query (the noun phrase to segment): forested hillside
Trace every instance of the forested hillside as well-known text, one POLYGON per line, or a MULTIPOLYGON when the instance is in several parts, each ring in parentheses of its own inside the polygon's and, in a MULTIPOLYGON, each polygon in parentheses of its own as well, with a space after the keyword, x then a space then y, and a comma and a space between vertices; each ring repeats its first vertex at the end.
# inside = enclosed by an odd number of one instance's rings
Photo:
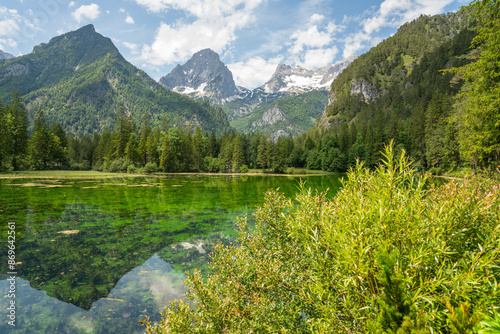
POLYGON ((13 91, 18 91, 24 100, 31 122, 39 109, 44 109, 48 123, 59 123, 69 133, 80 136, 103 130, 114 125, 118 106, 123 104, 127 113, 133 116, 134 121, 139 123, 143 115, 147 115, 156 127, 163 121, 172 126, 185 126, 189 123, 220 134, 229 127, 227 118, 220 108, 212 107, 179 94, 167 90, 152 79, 144 72, 138 69, 125 60, 110 40, 97 33, 91 24, 77 30, 51 39, 49 43, 36 46, 33 52, 24 56, 2 61, 0 65, 0 98, 7 102, 13 91))
POLYGON ((433 167, 450 169, 462 163, 457 138, 457 128, 449 120, 456 98, 463 84, 455 74, 444 70, 470 63, 471 43, 476 33, 473 22, 463 13, 452 13, 447 15, 425 16, 402 26, 397 33, 355 60, 333 83, 329 96, 330 102, 325 111, 318 127, 304 136, 314 138, 330 147, 321 146, 318 155, 339 157, 335 166, 328 165, 328 160, 321 168, 333 170, 341 170, 354 163, 355 157, 364 160, 372 167, 380 160, 380 152, 384 144, 393 138, 398 148, 404 148, 415 162, 415 166, 426 169, 433 167))

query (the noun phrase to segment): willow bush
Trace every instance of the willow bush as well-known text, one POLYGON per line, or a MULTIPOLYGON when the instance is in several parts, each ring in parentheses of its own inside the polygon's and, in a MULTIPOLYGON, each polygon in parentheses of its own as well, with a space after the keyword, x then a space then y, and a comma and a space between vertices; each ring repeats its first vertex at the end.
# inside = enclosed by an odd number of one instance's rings
POLYGON ((471 177, 461 181, 452 181, 440 187, 433 187, 427 176, 416 176, 404 152, 396 158, 391 145, 386 148, 383 163, 373 172, 359 163, 348 174, 342 188, 333 199, 327 199, 324 193, 314 193, 303 185, 293 200, 275 191, 267 192, 266 203, 255 212, 256 229, 249 230, 244 219, 240 222, 238 245, 216 247, 212 256, 213 274, 203 277, 198 271, 188 277, 188 299, 173 302, 166 310, 160 323, 144 322, 149 333, 475 333, 488 317, 494 317, 496 307, 500 306, 499 233, 500 188, 498 182, 480 177, 471 177))

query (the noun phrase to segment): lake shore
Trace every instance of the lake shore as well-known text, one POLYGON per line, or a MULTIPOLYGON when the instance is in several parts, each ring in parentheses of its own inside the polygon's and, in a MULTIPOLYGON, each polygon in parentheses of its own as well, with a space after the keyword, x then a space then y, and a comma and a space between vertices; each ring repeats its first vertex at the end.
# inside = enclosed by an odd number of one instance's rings
POLYGON ((95 171, 52 170, 46 171, 20 171, 4 173, 0 173, 0 179, 82 179, 80 178, 91 179, 118 178, 141 177, 183 176, 252 176, 276 176, 301 177, 319 175, 334 175, 338 173, 331 173, 322 171, 302 169, 296 169, 291 173, 285 173, 281 174, 275 173, 268 173, 257 170, 251 170, 246 173, 219 173, 197 172, 173 173, 167 173, 159 172, 147 174, 145 173, 115 173, 95 171))

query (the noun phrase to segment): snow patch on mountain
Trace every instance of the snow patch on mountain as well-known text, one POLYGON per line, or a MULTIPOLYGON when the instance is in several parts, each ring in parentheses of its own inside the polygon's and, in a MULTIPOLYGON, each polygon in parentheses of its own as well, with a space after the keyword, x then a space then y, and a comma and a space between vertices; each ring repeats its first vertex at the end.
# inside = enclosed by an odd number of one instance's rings
POLYGON ((298 66, 294 67, 284 64, 279 64, 271 79, 263 85, 264 92, 269 93, 287 92, 288 93, 301 93, 313 90, 329 90, 332 81, 356 58, 353 56, 333 64, 330 64, 315 70, 308 70, 298 66))

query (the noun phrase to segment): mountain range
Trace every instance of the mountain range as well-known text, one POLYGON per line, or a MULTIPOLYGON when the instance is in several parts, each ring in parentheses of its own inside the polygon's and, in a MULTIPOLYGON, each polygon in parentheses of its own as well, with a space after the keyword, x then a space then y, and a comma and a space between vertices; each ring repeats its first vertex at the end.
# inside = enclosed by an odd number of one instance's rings
POLYGON ((167 89, 187 95, 193 98, 202 100, 207 99, 213 105, 220 105, 228 116, 233 127, 240 132, 260 132, 271 135, 275 138, 282 135, 297 135, 310 128, 316 124, 316 118, 321 115, 328 102, 327 93, 333 80, 356 58, 350 57, 335 64, 330 64, 315 70, 309 70, 298 66, 294 67, 284 64, 279 64, 271 78, 263 85, 252 90, 236 85, 231 72, 221 61, 218 54, 208 48, 195 53, 184 65, 178 65, 167 75, 160 79, 159 83, 167 89))
POLYGON ((397 114, 401 122, 415 121, 415 109, 424 110, 432 98, 433 91, 440 90, 451 97, 458 88, 443 88, 439 85, 449 86, 449 74, 444 75, 427 67, 448 68, 459 61, 467 51, 470 39, 467 28, 468 22, 461 14, 424 16, 399 28, 397 33, 358 58, 349 58, 337 63, 313 71, 280 63, 270 79, 262 86, 252 90, 236 85, 231 72, 221 61, 217 53, 209 49, 198 51, 185 65, 180 65, 157 82, 124 59, 110 39, 97 34, 92 24, 52 39, 48 42, 36 46, 30 54, 0 61, 0 99, 7 101, 14 90, 20 91, 32 119, 37 109, 45 110, 47 121, 61 123, 68 132, 78 135, 89 134, 114 125, 117 110, 121 103, 137 122, 146 114, 157 127, 162 122, 168 126, 201 126, 204 131, 214 131, 219 134, 232 128, 241 132, 259 132, 276 137, 282 135, 298 135, 315 126, 337 129, 344 123, 372 126, 376 123, 386 128, 390 114, 397 114), (429 89, 424 86, 431 81, 437 89, 429 89))
POLYGON ((231 72, 214 51, 206 48, 194 54, 192 58, 183 65, 176 66, 173 71, 156 82, 145 73, 125 60, 111 40, 97 33, 92 24, 53 38, 48 42, 35 46, 31 53, 17 57, 0 51, 0 97, 1 101, 8 101, 14 91, 20 92, 32 121, 37 110, 42 109, 48 122, 59 122, 67 132, 80 136, 113 127, 118 107, 122 104, 138 125, 143 116, 147 115, 153 125, 167 124, 171 126, 200 126, 205 131, 214 131, 220 134, 231 127, 241 132, 260 132, 276 137, 282 135, 297 135, 314 126, 328 103, 327 93, 333 80, 354 58, 349 58, 339 63, 312 70, 280 64, 270 79, 262 86, 252 90, 236 85, 231 72))
POLYGON ((8 53, 4 52, 1 49, 0 52, 0 60, 6 59, 10 59, 15 57, 14 56, 8 53))
POLYGON ((123 104, 128 114, 132 115, 138 125, 145 114, 154 125, 166 124, 170 126, 199 126, 205 131, 214 131, 219 134, 230 128, 227 117, 221 109, 168 90, 151 78, 143 71, 137 68, 124 59, 110 39, 97 33, 93 25, 87 25, 77 30, 52 38, 49 42, 35 46, 32 52, 26 55, 0 61, 0 99, 7 101, 16 89, 22 96, 31 120, 37 110, 41 109, 45 112, 47 121, 60 123, 65 130, 78 136, 113 127, 119 105, 123 104))

